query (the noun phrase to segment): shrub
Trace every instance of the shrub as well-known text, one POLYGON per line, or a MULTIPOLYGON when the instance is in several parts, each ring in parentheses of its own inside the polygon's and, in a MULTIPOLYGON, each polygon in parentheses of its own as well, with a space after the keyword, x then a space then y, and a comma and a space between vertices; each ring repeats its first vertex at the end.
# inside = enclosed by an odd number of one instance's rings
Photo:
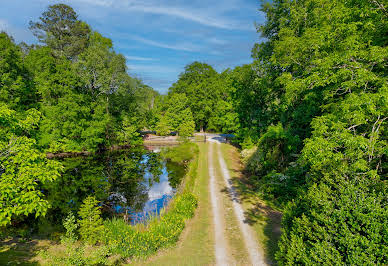
POLYGON ((332 187, 322 183, 313 186, 308 190, 307 194, 302 196, 287 208, 284 214, 283 225, 283 232, 276 257, 280 265, 294 265, 298 264, 313 265, 384 265, 388 260, 388 237, 387 224, 388 210, 386 206, 387 199, 386 188, 381 191, 376 190, 374 183, 366 179, 349 181, 344 179, 332 187))
POLYGON ((103 221, 101 217, 101 213, 100 206, 96 206, 99 202, 93 197, 89 195, 83 202, 78 213, 81 219, 79 222, 80 227, 79 231, 82 239, 91 244, 95 244, 99 240, 99 236, 104 229, 103 225, 103 221))
POLYGON ((70 211, 68 215, 66 218, 63 222, 63 225, 66 230, 65 236, 62 236, 61 238, 61 242, 64 243, 73 243, 77 240, 77 236, 75 232, 78 227, 74 214, 71 212, 70 211))

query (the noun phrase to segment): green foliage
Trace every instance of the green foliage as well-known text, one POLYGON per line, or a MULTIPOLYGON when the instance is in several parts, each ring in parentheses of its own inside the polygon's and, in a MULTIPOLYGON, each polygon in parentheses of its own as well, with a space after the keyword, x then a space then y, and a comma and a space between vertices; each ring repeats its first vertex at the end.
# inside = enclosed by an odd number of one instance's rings
POLYGON ((239 121, 238 114, 234 110, 231 98, 226 101, 222 100, 218 101, 215 107, 214 112, 209 121, 208 129, 218 132, 227 133, 235 133, 239 128, 239 121))
POLYGON ((49 202, 45 199, 41 190, 43 185, 51 182, 57 178, 61 169, 61 165, 57 162, 47 160, 45 154, 40 152, 36 147, 36 141, 28 137, 29 133, 35 129, 41 114, 32 108, 23 114, 19 114, 9 108, 4 104, 0 102, 0 207, 0 226, 7 225, 17 218, 31 214, 35 214, 35 217, 44 216, 50 206, 49 202))
POLYGON ((196 126, 196 129, 201 129, 206 128, 209 122, 209 118, 212 116, 216 103, 221 97, 222 83, 217 72, 208 64, 198 62, 194 62, 185 67, 185 71, 181 73, 177 82, 173 84, 169 91, 169 97, 173 98, 175 94, 184 94, 187 98, 187 107, 189 107, 192 113, 194 122, 196 126))
MULTIPOLYGON (((259 74, 253 83, 255 87, 245 92, 263 98, 265 102, 257 101, 257 106, 249 106, 250 100, 237 96, 237 106, 248 107, 244 117, 257 111, 258 116, 256 131, 259 138, 257 151, 248 165, 254 173, 253 177, 263 193, 277 198, 287 193, 286 202, 298 198, 286 208, 283 223, 283 233, 277 256, 279 264, 331 264, 372 265, 386 263, 386 233, 387 215, 385 209, 387 186, 383 176, 386 171, 386 147, 387 81, 385 66, 388 52, 386 44, 387 17, 383 6, 374 1, 307 0, 303 1, 276 1, 262 5, 262 11, 267 15, 267 22, 258 29, 267 41, 256 45, 252 53, 256 60, 253 66, 259 74), (282 127, 268 126, 280 123, 282 127)), ((245 91, 238 87, 236 91, 237 95, 245 91)), ((240 119, 242 126, 245 121, 240 119)))
POLYGON ((172 129, 172 128, 169 123, 167 116, 162 116, 156 125, 155 129, 156 129, 157 134, 161 136, 166 136, 171 133, 172 129))
MULTIPOLYGON (((7 48, 6 52, 13 61, 12 66, 13 71, 6 83, 9 84, 16 83, 1 95, 7 96, 11 91, 14 96, 23 95, 14 100, 18 102, 25 101, 18 106, 27 106, 27 98, 37 105, 43 116, 37 136, 39 145, 51 152, 96 151, 117 144, 137 144, 141 141, 136 132, 153 123, 154 116, 153 103, 157 93, 151 88, 146 86, 136 79, 131 78, 127 73, 126 62, 124 56, 115 52, 110 39, 104 37, 99 33, 91 30, 87 24, 79 20, 74 10, 69 6, 62 4, 51 5, 42 15, 39 22, 29 24, 34 33, 45 46, 33 46, 23 49, 26 53, 23 65, 20 59, 20 51, 17 47, 7 48), (19 93, 16 92, 16 84, 22 85, 23 90, 19 93), (23 70, 24 66, 29 71, 23 70)), ((11 46, 11 41, 5 41, 6 46, 11 46)))
POLYGON ((194 158, 199 153, 199 149, 197 145, 195 143, 189 142, 185 142, 175 147, 164 148, 161 152, 161 156, 166 159, 176 163, 182 164, 186 164, 194 158))
POLYGON ((342 264, 361 265, 374 265, 384 264, 387 260, 387 241, 386 218, 388 214, 386 206, 387 196, 387 189, 386 185, 381 184, 377 176, 359 176, 352 180, 345 178, 338 178, 335 184, 320 182, 311 186, 307 192, 286 209, 283 224, 284 230, 277 255, 279 261, 286 264, 327 264, 338 265, 342 264))
POLYGON ((64 243, 74 243, 77 239, 76 230, 78 227, 78 223, 77 225, 76 219, 73 213, 71 212, 70 211, 68 215, 65 220, 64 218, 63 225, 66 230, 65 236, 62 236, 61 238, 61 242, 64 243))
POLYGON ((138 129, 135 125, 134 120, 129 118, 125 117, 124 117, 122 122, 122 126, 121 130, 117 133, 117 140, 121 143, 136 145, 141 145, 142 143, 142 139, 139 132, 136 130, 138 129))
POLYGON ((89 195, 83 202, 78 213, 79 217, 80 217, 79 224, 80 225, 79 232, 83 240, 91 244, 95 244, 100 238, 101 233, 104 231, 103 221, 101 217, 101 213, 100 206, 98 206, 98 201, 93 197, 89 195))
POLYGON ((177 128, 178 135, 181 137, 189 137, 193 135, 195 127, 195 123, 194 123, 191 111, 189 108, 185 108, 187 109, 184 109, 180 116, 181 118, 181 120, 179 125, 177 128))
POLYGON ((167 247, 175 243, 185 226, 185 220, 190 218, 194 215, 194 211, 197 205, 197 199, 192 193, 185 193, 178 196, 174 199, 169 207, 168 212, 164 214, 158 219, 151 220, 145 229, 131 226, 127 224, 121 219, 106 220, 104 224, 106 231, 103 237, 103 241, 110 249, 113 254, 119 254, 125 258, 132 257, 144 257, 152 254, 162 247, 167 247))
POLYGON ((79 54, 87 46, 89 38, 90 30, 89 26, 85 23, 79 20, 77 15, 74 10, 70 6, 63 4, 49 5, 47 12, 46 10, 40 18, 40 22, 30 22, 30 28, 41 43, 45 44, 53 50, 55 55, 59 57, 64 56, 69 58, 73 58, 79 54))
POLYGON ((30 74, 23 64, 21 50, 15 45, 13 39, 3 32, 0 32, 0 102, 6 103, 11 109, 18 110, 26 110, 33 107, 36 107, 37 94, 35 89, 30 80, 30 74))
POLYGON ((64 252, 59 253, 54 251, 48 250, 40 251, 40 256, 50 265, 62 265, 71 266, 75 265, 79 266, 94 265, 117 265, 108 260, 110 253, 109 249, 105 246, 93 247, 82 245, 68 243, 64 252))
POLYGON ((257 144, 258 147, 256 151, 252 156, 247 162, 247 168, 249 171, 261 176, 264 176, 273 170, 280 172, 284 172, 288 164, 287 158, 290 158, 290 153, 295 152, 298 142, 298 138, 293 136, 287 131, 283 127, 280 123, 275 126, 269 126, 266 132, 262 135, 257 144))
POLYGON ((193 135, 195 127, 195 124, 193 120, 193 116, 189 106, 189 99, 183 94, 176 93, 174 94, 170 94, 165 105, 165 110, 156 126, 156 129, 159 135, 168 135, 172 130, 177 132, 179 136, 184 137, 188 137, 193 135))

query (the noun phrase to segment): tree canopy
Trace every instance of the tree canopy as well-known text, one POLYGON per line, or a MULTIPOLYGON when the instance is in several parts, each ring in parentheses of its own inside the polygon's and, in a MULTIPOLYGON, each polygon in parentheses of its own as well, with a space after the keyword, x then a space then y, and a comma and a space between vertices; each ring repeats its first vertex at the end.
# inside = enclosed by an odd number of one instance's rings
POLYGON ((62 168, 59 162, 46 159, 46 152, 77 152, 82 151, 93 152, 106 149, 113 145, 122 144, 139 144, 141 140, 137 131, 148 126, 148 123, 154 123, 150 105, 159 94, 151 88, 146 86, 139 80, 128 75, 124 56, 115 52, 111 40, 101 35, 84 22, 79 20, 77 14, 70 6, 63 4, 56 4, 48 7, 37 22, 30 22, 30 27, 41 45, 16 45, 13 39, 5 33, 0 33, 0 129, 1 133, 0 148, 0 207, 0 226, 6 225, 34 213, 37 217, 44 215, 52 203, 47 196, 47 192, 60 174, 62 168))

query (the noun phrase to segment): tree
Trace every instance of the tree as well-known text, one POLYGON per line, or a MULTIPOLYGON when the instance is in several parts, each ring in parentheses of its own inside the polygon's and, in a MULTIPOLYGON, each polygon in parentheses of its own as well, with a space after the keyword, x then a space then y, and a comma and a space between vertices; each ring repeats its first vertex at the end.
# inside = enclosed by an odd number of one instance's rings
POLYGON ((213 130, 217 132, 228 133, 234 133, 238 131, 239 127, 239 123, 238 114, 234 110, 232 100, 226 101, 220 100, 215 107, 213 116, 209 120, 208 129, 213 130))
POLYGON ((99 202, 93 197, 89 195, 83 202, 78 213, 78 214, 81 219, 79 222, 80 227, 79 230, 82 239, 92 244, 94 244, 100 239, 99 235, 103 232, 104 227, 103 226, 103 221, 101 217, 101 211, 98 205, 99 202))
POLYGON ((73 8, 64 4, 49 5, 48 10, 44 12, 40 18, 40 22, 34 22, 30 21, 30 28, 41 43, 45 44, 52 49, 55 56, 59 57, 64 56, 70 59, 75 59, 77 55, 81 53, 88 45, 90 30, 89 26, 85 23, 79 20, 77 15, 73 8))
POLYGON ((387 143, 382 137, 385 133, 386 123, 382 115, 387 112, 388 94, 370 94, 360 97, 352 96, 339 105, 336 113, 313 119, 313 137, 307 140, 302 155, 303 162, 309 166, 308 190, 286 209, 283 222, 284 230, 277 255, 278 260, 283 263, 334 264, 370 265, 384 263, 387 259, 387 243, 388 235, 386 229, 388 213, 386 206, 388 188, 383 176, 378 175, 384 171, 382 164, 387 143), (357 130, 348 130, 354 125, 355 119, 360 123, 357 130))
POLYGON ((26 110, 32 107, 36 107, 37 94, 32 82, 31 74, 27 70, 24 65, 21 57, 22 55, 20 49, 15 45, 13 40, 6 33, 2 32, 0 34, 0 101, 8 104, 11 109, 18 110, 26 110))
POLYGON ((218 74, 210 65, 198 62, 194 62, 186 66, 184 72, 180 74, 178 81, 169 88, 169 94, 185 94, 188 99, 188 105, 192 112, 194 121, 198 130, 202 130, 207 127, 208 122, 212 114, 215 105, 220 98, 222 89, 219 85, 218 74))
POLYGON ((267 22, 258 29, 268 41, 254 46, 253 55, 256 59, 255 66, 259 74, 258 87, 267 83, 273 104, 260 105, 260 109, 274 111, 275 115, 269 122, 274 124, 281 121, 282 129, 274 131, 273 125, 266 124, 259 142, 259 147, 263 160, 259 163, 267 167, 272 177, 282 177, 267 183, 282 185, 294 185, 297 197, 286 209, 283 221, 283 233, 276 256, 280 265, 303 264, 383 264, 386 260, 386 232, 387 216, 385 203, 387 199, 387 186, 384 180, 387 140, 382 136, 386 135, 387 91, 387 80, 384 68, 388 52, 386 45, 387 37, 382 33, 387 30, 387 17, 383 7, 372 1, 329 1, 325 0, 279 1, 263 5, 262 10, 267 14, 267 22), (274 153, 273 146, 284 147, 276 152, 278 164, 271 164, 274 153), (288 135, 301 140, 292 142, 288 135))
POLYGON ((193 135, 195 128, 195 123, 190 109, 189 108, 185 108, 180 114, 180 121, 179 125, 176 130, 177 130, 179 136, 182 137, 189 137, 193 135))
MULTIPOLYGON (((129 133, 129 131, 135 132, 144 126, 145 111, 141 110, 140 97, 135 95, 142 83, 130 77, 126 72, 125 58, 113 50, 112 41, 97 32, 89 30, 87 36, 80 35, 76 32, 57 32, 55 36, 64 41, 60 34, 68 36, 74 33, 81 38, 87 37, 87 45, 83 46, 77 45, 77 54, 73 56, 61 57, 54 50, 59 48, 48 41, 47 46, 39 47, 32 47, 25 58, 25 64, 33 75, 33 79, 41 98, 41 109, 43 116, 38 138, 39 144, 53 152, 70 151, 95 151, 111 145, 126 142, 138 141, 136 134, 129 133)), ((46 33, 56 29, 61 25, 67 29, 79 23, 73 10, 69 7, 62 5, 53 5, 42 16, 42 23, 35 23, 33 28, 45 29, 46 33)))
POLYGON ((156 125, 156 130, 157 134, 162 136, 166 136, 171 133, 172 129, 170 125, 170 123, 167 117, 168 116, 162 115, 159 120, 157 124, 156 125))
POLYGON ((161 117, 157 125, 158 134, 163 135, 169 134, 171 130, 177 131, 179 136, 185 137, 192 136, 195 128, 195 124, 191 110, 189 106, 189 101, 185 94, 180 93, 170 94, 169 95, 164 105, 164 109, 163 107, 161 117))
POLYGON ((0 204, 0 226, 4 226, 21 217, 31 214, 35 214, 35 217, 44 216, 51 204, 44 197, 42 190, 42 185, 49 183, 57 178, 61 169, 60 163, 53 161, 47 160, 45 154, 41 152, 37 149, 35 140, 28 137, 36 127, 40 118, 40 113, 34 109, 27 110, 25 114, 19 114, 9 108, 4 104, 0 102, 0 204))

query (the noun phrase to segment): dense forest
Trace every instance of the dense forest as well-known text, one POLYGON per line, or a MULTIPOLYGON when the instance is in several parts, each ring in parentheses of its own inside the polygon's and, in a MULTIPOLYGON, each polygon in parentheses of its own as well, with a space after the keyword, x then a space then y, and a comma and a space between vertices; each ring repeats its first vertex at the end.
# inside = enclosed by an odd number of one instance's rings
POLYGON ((388 56, 388 7, 381 0, 315 0, 294 1, 275 0, 260 6, 266 17, 265 23, 257 26, 262 42, 252 45, 253 63, 218 72, 206 62, 189 63, 165 96, 128 74, 124 56, 114 51, 112 41, 92 29, 86 22, 79 20, 74 10, 65 4, 50 5, 37 22, 30 22, 30 28, 39 42, 35 45, 17 44, 5 32, 0 34, 0 227, 7 227, 45 215, 53 203, 44 193, 65 171, 59 161, 47 159, 46 153, 79 152, 101 152, 115 145, 136 145, 142 143, 139 131, 151 130, 162 136, 175 132, 182 137, 191 137, 195 131, 218 132, 234 135, 233 144, 240 148, 250 184, 263 199, 283 211, 281 240, 275 257, 280 265, 304 264, 347 265, 382 265, 388 262, 388 174, 387 156, 388 88, 387 64, 388 56))
MULTIPOLYGON (((280 264, 376 264, 386 263, 388 251, 387 219, 388 215, 387 156, 388 81, 387 77, 388 39, 388 17, 386 7, 380 1, 340 1, 311 0, 307 1, 275 1, 263 4, 261 9, 266 15, 266 23, 256 28, 265 41, 254 45, 252 51, 253 63, 218 73, 208 64, 197 62, 188 65, 170 89, 166 101, 182 104, 191 111, 196 130, 204 130, 236 134, 235 142, 242 148, 251 182, 262 196, 284 209, 283 228, 277 259, 280 264)), ((157 126, 168 124, 171 111, 163 109, 164 115, 157 126)))

